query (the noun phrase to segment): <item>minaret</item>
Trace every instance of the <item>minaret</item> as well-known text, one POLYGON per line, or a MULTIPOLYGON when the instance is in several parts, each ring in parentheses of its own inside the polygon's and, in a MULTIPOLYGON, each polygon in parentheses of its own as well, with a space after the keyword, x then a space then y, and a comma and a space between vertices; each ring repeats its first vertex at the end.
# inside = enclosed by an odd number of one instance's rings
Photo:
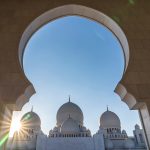
POLYGON ((108 104, 107 106, 107 111, 109 111, 108 104))
POLYGON ((31 112, 33 112, 33 107, 32 105, 31 112))
POLYGON ((70 98, 70 94, 69 97, 69 104, 71 102, 70 98))

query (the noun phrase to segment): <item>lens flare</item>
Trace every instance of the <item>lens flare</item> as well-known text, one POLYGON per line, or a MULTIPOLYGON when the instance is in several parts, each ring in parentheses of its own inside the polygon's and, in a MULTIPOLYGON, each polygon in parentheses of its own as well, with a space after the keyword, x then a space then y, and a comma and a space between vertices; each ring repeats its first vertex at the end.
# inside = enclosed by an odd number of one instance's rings
POLYGON ((1 125, 0 140, 0 149, 1 149, 8 139, 9 137, 9 132, 11 123, 11 119, 12 115, 11 111, 6 107, 4 112, 2 113, 4 114, 0 114, 2 116, 3 120, 1 121, 1 125))
POLYGON ((10 137, 12 137, 14 133, 14 132, 18 131, 18 133, 21 128, 21 124, 20 121, 16 118, 17 119, 13 119, 11 124, 10 131, 10 137))
POLYGON ((3 145, 8 138, 9 137, 9 133, 7 133, 7 134, 3 136, 3 137, 0 141, 0 147, 3 145))

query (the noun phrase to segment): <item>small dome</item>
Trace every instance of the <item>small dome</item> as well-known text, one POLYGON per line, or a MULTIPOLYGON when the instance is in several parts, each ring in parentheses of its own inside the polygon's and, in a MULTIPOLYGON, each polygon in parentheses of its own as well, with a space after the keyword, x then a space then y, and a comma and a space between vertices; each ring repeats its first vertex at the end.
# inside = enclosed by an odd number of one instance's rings
POLYGON ((108 110, 106 111, 101 115, 100 120, 100 127, 103 128, 119 128, 120 129, 121 128, 120 121, 119 117, 113 112, 112 112, 108 110))
POLYGON ((105 145, 106 149, 113 149, 114 145, 113 147, 113 142, 109 139, 105 139, 105 145))
POLYGON ((122 130, 122 134, 127 134, 125 130, 122 130))
POLYGON ((35 112, 31 111, 32 112, 29 112, 23 115, 23 117, 21 119, 21 123, 23 127, 30 128, 30 127, 35 128, 33 127, 38 128, 42 127, 41 126, 41 121, 39 117, 35 112))
POLYGON ((137 123, 135 126, 135 129, 140 129, 140 127, 137 123))
POLYGON ((58 132, 58 127, 54 127, 53 131, 56 132, 58 132))
POLYGON ((129 149, 130 148, 134 148, 135 146, 135 144, 133 140, 131 139, 126 139, 124 142, 124 147, 129 149))
POLYGON ((69 102, 66 103, 62 105, 59 109, 57 113, 57 126, 61 126, 64 121, 67 120, 69 115, 77 122, 81 125, 83 125, 83 114, 80 108, 80 107, 73 103, 69 101, 69 102))
POLYGON ((85 132, 87 131, 86 127, 83 126, 81 129, 84 133, 85 132))
POLYGON ((79 126, 77 122, 70 117, 62 124, 61 128, 61 132, 64 133, 76 133, 80 132, 79 126))

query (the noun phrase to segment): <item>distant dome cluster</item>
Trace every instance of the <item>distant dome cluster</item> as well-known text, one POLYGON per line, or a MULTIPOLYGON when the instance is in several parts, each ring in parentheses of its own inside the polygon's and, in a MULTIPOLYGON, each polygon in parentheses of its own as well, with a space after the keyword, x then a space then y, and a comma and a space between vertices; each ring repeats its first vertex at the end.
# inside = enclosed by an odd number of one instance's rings
POLYGON ((56 125, 53 129, 49 131, 49 136, 45 135, 41 130, 41 121, 39 116, 32 110, 24 115, 21 119, 22 128, 21 132, 15 132, 13 139, 13 143, 11 140, 8 150, 16 149, 21 150, 32 150, 34 149, 39 150, 43 150, 47 149, 52 150, 60 150, 60 148, 63 150, 99 150, 97 149, 106 150, 114 150, 118 149, 125 150, 131 149, 138 150, 146 150, 143 132, 139 125, 135 125, 135 129, 133 132, 134 136, 129 138, 125 130, 121 130, 121 123, 119 117, 113 112, 107 109, 100 117, 100 124, 98 132, 92 136, 90 130, 84 126, 84 118, 83 113, 79 106, 70 101, 70 96, 69 101, 61 106, 58 110, 56 117, 56 125), (13 147, 11 144, 14 144, 13 147))

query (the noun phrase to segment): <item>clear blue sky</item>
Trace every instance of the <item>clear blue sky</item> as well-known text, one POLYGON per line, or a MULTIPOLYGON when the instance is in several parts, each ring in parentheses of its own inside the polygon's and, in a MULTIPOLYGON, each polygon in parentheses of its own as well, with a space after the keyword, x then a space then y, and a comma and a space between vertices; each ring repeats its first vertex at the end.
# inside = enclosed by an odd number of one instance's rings
POLYGON ((71 95, 71 101, 79 105, 83 112, 84 116, 84 125, 94 133, 99 129, 99 120, 102 113, 106 110, 106 106, 109 105, 109 109, 114 112, 120 117, 122 128, 126 130, 129 135, 132 135, 132 131, 136 123, 140 124, 138 113, 137 111, 130 111, 126 104, 122 102, 119 96, 114 93, 114 89, 122 76, 124 68, 124 59, 122 49, 115 36, 105 27, 93 21, 80 17, 70 16, 68 17, 61 18, 47 24, 38 30, 30 39, 25 50, 24 59, 23 61, 25 74, 33 84, 36 90, 36 94, 32 96, 29 103, 24 106, 22 112, 18 113, 19 112, 14 113, 14 118, 16 117, 20 118, 24 113, 30 111, 33 104, 34 110, 40 117, 42 122, 42 129, 46 134, 56 125, 56 114, 59 107, 64 103, 68 101, 68 95, 71 95))

